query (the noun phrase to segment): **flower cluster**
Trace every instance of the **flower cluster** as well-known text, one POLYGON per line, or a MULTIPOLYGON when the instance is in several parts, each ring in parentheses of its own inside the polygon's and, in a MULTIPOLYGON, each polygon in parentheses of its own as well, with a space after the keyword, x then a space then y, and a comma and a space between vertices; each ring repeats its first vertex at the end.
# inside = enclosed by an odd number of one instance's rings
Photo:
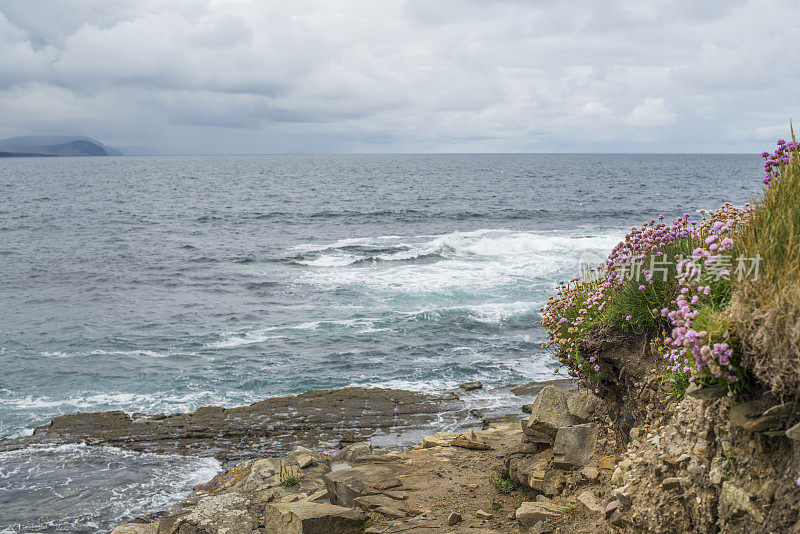
POLYGON ((781 169, 784 165, 788 164, 793 154, 800 152, 800 143, 792 141, 788 142, 780 138, 777 142, 777 148, 772 155, 765 151, 761 155, 765 160, 765 176, 762 182, 769 187, 774 180, 779 177, 781 173, 781 169))

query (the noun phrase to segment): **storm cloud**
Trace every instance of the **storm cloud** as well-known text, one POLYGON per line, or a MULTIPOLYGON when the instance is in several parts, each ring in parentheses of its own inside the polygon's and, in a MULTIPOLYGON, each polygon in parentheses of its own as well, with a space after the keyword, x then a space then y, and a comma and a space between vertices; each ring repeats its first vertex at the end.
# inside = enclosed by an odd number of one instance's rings
POLYGON ((630 2, 622 1, 408 0, 404 2, 345 1, 147 0, 136 2, 116 0, 0 0, 0 137, 30 134, 82 134, 119 146, 146 146, 173 153, 557 151, 759 152, 787 133, 789 117, 800 112, 800 63, 792 56, 800 47, 800 5, 793 0, 778 1, 630 2))

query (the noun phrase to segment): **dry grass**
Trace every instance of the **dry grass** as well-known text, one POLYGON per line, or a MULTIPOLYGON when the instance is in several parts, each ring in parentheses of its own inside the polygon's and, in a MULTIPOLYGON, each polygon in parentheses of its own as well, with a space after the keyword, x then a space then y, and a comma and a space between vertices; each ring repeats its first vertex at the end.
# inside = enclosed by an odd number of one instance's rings
POLYGON ((781 177, 758 199, 751 223, 737 235, 736 254, 748 257, 761 256, 757 280, 750 276, 740 280, 734 279, 734 289, 728 313, 741 340, 745 364, 761 382, 767 384, 774 393, 782 397, 800 398, 800 158, 795 151, 792 160, 782 168, 781 177))

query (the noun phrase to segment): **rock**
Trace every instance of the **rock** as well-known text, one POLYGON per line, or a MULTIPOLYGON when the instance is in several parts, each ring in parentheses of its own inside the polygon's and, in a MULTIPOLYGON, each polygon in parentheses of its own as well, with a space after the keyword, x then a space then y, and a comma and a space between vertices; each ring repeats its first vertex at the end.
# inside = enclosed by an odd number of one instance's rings
POLYGON ((750 501, 749 495, 743 490, 737 486, 727 481, 722 483, 722 490, 720 494, 720 505, 723 517, 730 518, 747 513, 751 515, 756 522, 763 523, 763 515, 753 505, 750 501))
POLYGON ((590 421, 593 417, 601 401, 598 397, 585 388, 579 391, 573 390, 568 390, 567 399, 567 406, 569 413, 577 422, 582 423, 590 421))
POLYGON ((772 414, 768 415, 763 415, 764 403, 761 399, 737 404, 731 407, 728 413, 729 420, 731 425, 742 429, 749 432, 760 432, 772 429, 780 422, 781 415, 772 414))
POLYGON ((470 381, 472 382, 467 382, 463 383, 458 386, 461 389, 465 391, 471 391, 479 389, 482 389, 483 386, 481 382, 477 381, 470 381))
POLYGON ((534 483, 531 487, 536 490, 541 491, 545 496, 552 497, 559 494, 566 484, 566 476, 558 470, 554 469, 549 469, 545 472, 542 482, 534 481, 534 483))
POLYGON ((605 519, 609 519, 613 514, 613 513, 617 511, 620 503, 616 500, 611 500, 606 506, 604 512, 605 519))
POLYGON ((597 479, 599 475, 599 472, 597 468, 589 466, 584 468, 580 472, 581 476, 586 480, 593 481, 597 479))
POLYGON ((533 404, 524 404, 523 406, 522 404, 521 411, 524 413, 531 414, 532 412, 532 408, 533 404))
POLYGON ((463 437, 459 437, 451 441, 451 446, 474 450, 489 450, 492 448, 485 443, 473 440, 463 437))
POLYGON ((493 518, 493 514, 487 512, 482 510, 478 510, 476 513, 476 517, 480 519, 491 519, 493 518))
POLYGON ((363 442, 359 442, 348 445, 343 449, 334 455, 335 459, 347 463, 352 464, 359 460, 373 456, 372 455, 372 444, 368 441, 363 442))
POLYGON ((624 525, 624 517, 621 510, 619 509, 614 511, 609 520, 611 524, 615 526, 620 527, 624 525))
POLYGON ((383 465, 369 464, 362 465, 325 474, 323 479, 333 504, 350 508, 355 507, 355 498, 370 495, 376 495, 385 490, 401 486, 401 481, 396 477, 393 469, 383 465))
POLYGON ((599 514, 603 514, 605 510, 602 504, 592 492, 587 489, 577 496, 577 501, 588 509, 592 513, 599 514))
POLYGON ((616 487, 622 486, 624 483, 624 471, 618 466, 614 471, 611 478, 611 484, 616 487))
POLYGON ((527 532, 535 526, 539 521, 546 521, 560 517, 563 511, 561 507, 553 503, 537 502, 523 502, 517 510, 515 515, 521 532, 527 532))
POLYGON ((523 420, 525 418, 523 416, 516 414, 509 414, 500 416, 492 417, 487 417, 482 419, 482 425, 483 429, 494 427, 498 425, 506 424, 511 423, 517 423, 523 420))
POLYGON ((265 532, 272 534, 358 534, 362 532, 364 527, 364 516, 361 511, 328 504, 312 503, 294 503, 292 504, 281 504, 267 505, 264 516, 265 532))
POLYGON ((554 436, 532 429, 528 424, 528 420, 522 420, 523 440, 528 443, 541 444, 545 446, 551 446, 554 441, 554 436))
POLYGON ((250 500, 235 491, 212 496, 201 499, 193 510, 178 520, 174 525, 173 532, 180 534, 193 534, 197 533, 212 534, 250 534, 257 527, 259 522, 257 518, 249 512, 250 500))
POLYGON ((430 448, 438 446, 446 447, 451 446, 452 442, 459 437, 463 437, 463 433, 443 432, 438 432, 432 435, 424 437, 422 443, 422 448, 430 448))
POLYGON ((115 528, 110 534, 157 534, 158 527, 158 523, 126 523, 115 528))
POLYGON ((574 421, 569 412, 567 401, 567 394, 568 390, 551 386, 546 386, 540 392, 533 403, 531 415, 523 425, 523 430, 526 434, 530 431, 555 438, 559 428, 572 425, 574 421))
POLYGON ((552 453, 548 450, 531 456, 525 456, 517 458, 512 458, 507 461, 507 467, 510 479, 518 485, 531 488, 539 488, 543 482, 547 465, 552 457, 552 453))
POLYGON ((598 463, 598 469, 614 469, 619 458, 615 455, 609 455, 601 457, 598 463))
POLYGON ((514 395, 521 396, 533 396, 538 394, 543 389, 548 386, 555 386, 561 388, 566 388, 573 389, 578 381, 574 379, 567 378, 565 379, 557 379, 537 382, 533 382, 523 385, 514 387, 510 390, 514 395))
POLYGON ((724 397, 727 395, 727 389, 722 387, 700 387, 695 383, 691 383, 685 392, 685 395, 702 400, 708 401, 724 397))
POLYGON ((786 430, 785 435, 790 439, 796 441, 800 441, 800 423, 798 423, 786 430))
POLYGON ((451 526, 461 522, 463 520, 462 515, 456 512, 453 512, 448 516, 447 523, 448 526, 451 526))
POLYGON ((723 478, 723 471, 718 467, 713 467, 709 472, 709 478, 712 483, 716 485, 721 485, 723 478))
POLYGON ((684 479, 677 477, 668 477, 663 480, 661 484, 663 490, 668 491, 680 487, 684 479))
POLYGON ((303 469, 310 466, 314 463, 314 459, 310 455, 306 454, 299 454, 296 459, 298 463, 299 468, 303 469))
POLYGON ((249 492, 275 487, 280 484, 280 473, 281 465, 279 460, 268 458, 256 459, 251 466, 244 480, 243 489, 249 492))
POLYGON ((562 427, 558 429, 553 446, 553 466, 571 468, 584 466, 588 464, 592 457, 597 439, 596 430, 591 424, 584 424, 567 427, 562 427))
POLYGON ((368 437, 362 435, 358 435, 352 432, 346 432, 340 436, 338 444, 340 449, 344 448, 351 444, 356 443, 369 441, 368 437))
POLYGON ((406 517, 408 509, 404 502, 396 500, 386 495, 378 494, 359 497, 354 499, 354 504, 359 508, 366 511, 376 512, 391 518, 399 518, 406 517))

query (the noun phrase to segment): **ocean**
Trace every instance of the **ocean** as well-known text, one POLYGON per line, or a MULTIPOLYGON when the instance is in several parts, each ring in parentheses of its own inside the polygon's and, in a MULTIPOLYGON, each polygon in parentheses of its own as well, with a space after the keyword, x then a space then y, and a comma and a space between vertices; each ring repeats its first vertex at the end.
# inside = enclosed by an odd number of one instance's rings
MULTIPOLYGON (((57 415, 81 411, 178 412, 208 405, 234 406, 310 390, 358 386, 440 391, 477 379, 487 387, 552 378, 555 361, 539 346, 546 339, 538 315, 557 281, 577 275, 581 257, 606 255, 629 229, 661 214, 672 217, 714 208, 727 201, 742 205, 759 190, 762 163, 759 155, 689 155, 445 154, 441 155, 315 155, 62 158, 0 159, 0 438, 24 436, 57 415)), ((140 513, 166 507, 220 468, 214 459, 191 459, 73 445, 0 453, 0 532, 96 532, 140 513)), ((495 407, 513 399, 496 398, 495 407)))

